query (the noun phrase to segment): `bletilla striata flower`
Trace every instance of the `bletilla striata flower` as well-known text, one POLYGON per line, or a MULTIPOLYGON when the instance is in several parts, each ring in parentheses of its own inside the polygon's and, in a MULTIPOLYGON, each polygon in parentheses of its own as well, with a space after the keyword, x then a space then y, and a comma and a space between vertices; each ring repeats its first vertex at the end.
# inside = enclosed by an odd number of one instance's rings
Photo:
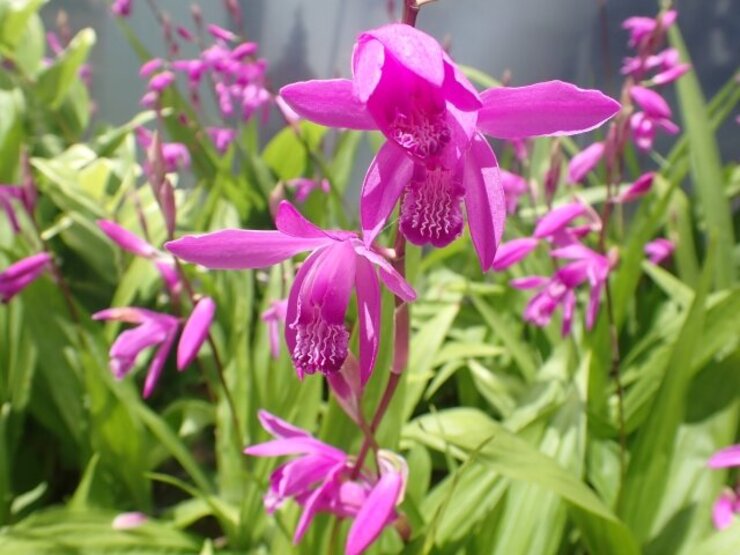
POLYGON ((345 452, 315 438, 307 432, 290 424, 263 410, 258 415, 264 429, 276 439, 246 448, 244 454, 260 457, 279 457, 289 455, 298 456, 275 468, 270 478, 269 488, 264 500, 267 511, 271 514, 288 499, 294 499, 303 509, 293 539, 294 545, 300 542, 316 514, 327 511, 341 518, 354 518, 347 537, 346 554, 358 555, 374 542, 385 527, 391 524, 398 516, 396 508, 403 498, 408 471, 405 461, 397 455, 381 450, 378 454, 379 477, 363 469, 353 477, 353 462, 345 452))
MULTIPOLYGON (((140 354, 146 349, 157 347, 148 369, 143 390, 144 399, 151 395, 160 377, 169 354, 177 338, 180 327, 180 319, 170 315, 136 307, 119 307, 102 310, 92 315, 94 320, 119 321, 136 326, 119 334, 109 351, 110 369, 117 379, 123 379, 133 368, 140 354)), ((185 324, 178 344, 177 367, 182 371, 194 360, 206 338, 215 313, 215 305, 211 298, 205 297, 198 301, 185 324)))
POLYGON ((495 155, 481 133, 510 140, 543 135, 573 134, 593 129, 614 115, 619 110, 619 104, 597 91, 586 91, 569 84, 556 81, 524 87, 490 89, 479 95, 435 39, 408 25, 391 24, 361 34, 355 46, 352 65, 353 79, 315 80, 291 84, 281 89, 281 96, 301 116, 326 126, 381 130, 388 140, 378 153, 364 180, 360 209, 364 240, 369 245, 380 232, 400 198, 400 229, 408 240, 416 244, 447 245, 461 234, 464 221, 462 207, 464 203, 472 240, 483 270, 491 268, 503 231, 505 216, 505 200, 495 155))
POLYGON ((267 267, 284 261, 302 252, 311 252, 297 273, 290 292, 286 316, 285 338, 299 378, 318 372, 329 376, 340 369, 348 354, 349 332, 344 322, 352 291, 356 291, 359 320, 359 358, 362 384, 366 383, 374 366, 379 344, 380 302, 379 278, 394 294, 406 301, 414 300, 416 294, 407 282, 396 272, 388 261, 363 243, 354 233, 337 230, 323 230, 309 222, 287 201, 283 201, 276 212, 276 231, 230 229, 199 235, 187 236, 166 244, 165 248, 183 260, 214 269, 242 269, 267 267))

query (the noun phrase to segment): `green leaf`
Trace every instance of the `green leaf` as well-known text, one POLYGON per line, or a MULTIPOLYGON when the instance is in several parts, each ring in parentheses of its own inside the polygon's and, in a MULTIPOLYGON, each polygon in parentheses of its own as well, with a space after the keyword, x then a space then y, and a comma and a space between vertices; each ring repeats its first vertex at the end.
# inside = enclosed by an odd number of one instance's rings
POLYGON ((51 105, 55 109, 59 107, 74 83, 78 82, 80 69, 87 59, 89 52, 96 40, 95 32, 89 28, 81 31, 72 39, 67 47, 54 63, 40 74, 36 88, 40 98, 51 105))
POLYGON ((454 452, 462 458, 485 442, 478 455, 480 461, 493 470, 513 479, 534 483, 554 492, 570 502, 607 520, 619 521, 612 511, 581 481, 553 460, 510 432, 478 410, 466 408, 456 408, 418 417, 404 428, 404 437, 429 446, 443 452, 448 444, 458 449, 454 452))
POLYGON ((695 372, 692 363, 692 356, 701 341, 706 311, 705 302, 714 269, 715 247, 711 245, 691 308, 686 313, 683 325, 674 345, 668 364, 668 370, 663 377, 657 396, 651 407, 648 418, 639 431, 626 475, 620 507, 620 512, 639 540, 644 541, 651 536, 659 504, 668 485, 666 481, 668 468, 674 448, 675 435, 683 418, 689 391, 689 383, 695 372))
POLYGON ((23 37, 27 25, 32 16, 36 14, 41 7, 48 0, 5 0, 0 5, 0 49, 4 51, 3 53, 12 57, 13 51, 23 37))
MULTIPOLYGON (((730 205, 724 193, 724 185, 721 160, 717 141, 711 129, 706 105, 696 73, 692 70, 677 81, 676 88, 682 117, 689 142, 691 169, 694 185, 703 213, 707 231, 717 235, 717 253, 714 281, 718 288, 725 288, 733 283, 735 272, 732 252, 735 242, 730 205)), ((691 62, 680 31, 675 25, 668 30, 669 41, 680 53, 683 62, 691 62)))

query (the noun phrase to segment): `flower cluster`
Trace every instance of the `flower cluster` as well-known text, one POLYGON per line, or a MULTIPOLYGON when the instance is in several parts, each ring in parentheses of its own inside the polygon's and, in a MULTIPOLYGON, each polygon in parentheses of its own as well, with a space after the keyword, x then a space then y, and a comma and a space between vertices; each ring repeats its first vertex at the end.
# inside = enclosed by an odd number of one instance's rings
MULTIPOLYGON (((93 315, 94 320, 111 320, 135 325, 135 327, 121 333, 111 347, 109 353, 111 370, 117 379, 123 379, 133 368, 140 354, 146 349, 158 346, 149 366, 143 390, 143 397, 149 397, 158 381, 170 352, 180 332, 177 354, 177 369, 184 370, 194 360, 206 339, 214 317, 216 307, 214 302, 209 296, 193 300, 194 305, 190 315, 184 325, 178 317, 138 307, 118 307, 102 310, 93 315)), ((173 304, 179 306, 183 284, 172 256, 160 250, 129 230, 110 220, 99 220, 98 225, 103 232, 123 250, 152 261, 167 289, 173 304)))
MULTIPOLYGON (((148 79, 147 91, 141 101, 144 106, 158 108, 162 93, 175 83, 179 74, 185 79, 192 103, 197 109, 201 104, 201 86, 205 82, 216 99, 219 112, 224 121, 236 120, 247 121, 261 111, 263 120, 268 116, 267 110, 273 98, 266 86, 266 60, 257 57, 258 45, 253 42, 240 42, 236 34, 211 23, 206 29, 215 42, 194 58, 182 58, 168 61, 157 57, 143 64, 140 70, 141 77, 148 79)), ((208 133, 218 151, 224 153, 235 138, 235 131, 229 127, 208 127, 208 133)), ((193 35, 184 27, 178 27, 178 37, 189 42, 193 41, 193 35)))
POLYGON ((299 456, 275 468, 271 476, 269 488, 264 500, 267 511, 271 513, 288 499, 293 499, 304 508, 292 541, 299 543, 317 512, 329 512, 341 518, 350 518, 354 520, 348 535, 345 552, 349 555, 359 555, 378 537, 384 527, 392 523, 398 516, 396 509, 403 499, 408 470, 404 459, 390 452, 380 450, 378 458, 379 472, 377 476, 367 469, 355 470, 350 456, 343 451, 320 441, 307 432, 288 423, 265 411, 260 411, 259 416, 262 427, 276 439, 249 447, 244 451, 248 455, 262 457, 299 456))

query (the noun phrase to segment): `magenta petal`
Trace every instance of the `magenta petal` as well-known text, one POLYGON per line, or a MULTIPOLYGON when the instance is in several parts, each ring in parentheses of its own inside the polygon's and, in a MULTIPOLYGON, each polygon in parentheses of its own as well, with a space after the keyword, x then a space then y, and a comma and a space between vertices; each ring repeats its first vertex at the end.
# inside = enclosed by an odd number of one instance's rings
POLYGON ((311 437, 308 432, 289 423, 272 414, 265 410, 260 410, 258 413, 258 418, 264 429, 277 438, 285 439, 293 437, 311 437))
POLYGON ((647 88, 639 86, 633 86, 630 90, 630 96, 643 110, 650 118, 655 119, 670 118, 672 113, 668 104, 659 93, 647 88))
POLYGON ((378 127, 365 109, 364 105, 354 95, 352 81, 344 79, 332 79, 330 80, 314 80, 294 83, 284 86, 280 91, 280 95, 289 106, 302 117, 325 126, 365 130, 374 130, 378 127))
POLYGON ((549 282, 549 278, 542 276, 525 276, 525 277, 514 279, 510 281, 510 285, 517 289, 524 290, 542 287, 549 282))
POLYGON ((373 160, 368 170, 363 183, 360 205, 360 211, 363 234, 363 239, 366 245, 370 245, 379 234, 396 204, 404 188, 410 182, 413 171, 413 162, 408 158, 403 150, 388 140, 381 148, 373 160))
POLYGON ((587 330, 591 330, 595 323, 598 315, 604 283, 601 280, 592 285, 589 297, 589 300, 586 311, 586 326, 587 330))
POLYGON ((241 269, 266 267, 283 261, 301 252, 318 248, 332 241, 330 238, 299 238, 290 236, 278 231, 227 229, 211 233, 186 236, 165 244, 165 248, 178 257, 188 262, 199 264, 212 269, 241 269))
POLYGON ((482 103, 480 99, 477 91, 464 74, 445 52, 443 56, 445 64, 445 79, 444 83, 445 95, 448 100, 459 109, 465 111, 477 111, 482 107, 482 103))
POLYGON ((582 203, 575 202, 554 209, 542 218, 541 218, 536 227, 533 236, 538 239, 550 236, 563 228, 576 218, 586 213, 586 208, 582 203))
POLYGON ((0 301, 7 302, 32 282, 37 279, 50 264, 52 259, 50 255, 46 253, 41 253, 24 258, 18 261, 8 267, 0 273, 0 301))
POLYGON ((492 267, 497 249, 503 234, 506 215, 506 201, 498 170, 498 164, 489 143, 478 133, 472 140, 469 152, 465 159, 464 179, 466 212, 472 240, 479 259, 482 271, 486 271, 492 267))
POLYGON ((361 245, 355 245, 355 252, 368 260, 374 264, 379 268, 381 280, 394 294, 406 302, 410 302, 416 299, 416 292, 411 286, 393 267, 386 259, 373 251, 361 245))
POLYGON ((740 444, 736 445, 730 446, 716 452, 709 460, 708 465, 709 467, 714 469, 740 466, 740 444))
MULTIPOLYGON (((311 254, 304 262, 298 271, 295 277, 289 294, 286 314, 285 337, 289 353, 292 355, 296 348, 297 340, 296 324, 298 320, 299 308, 299 298, 300 292, 306 279, 310 274, 313 267, 321 258, 323 253, 323 248, 311 254)), ((302 380, 304 376, 297 367, 298 378, 302 380)))
POLYGON ((368 496, 357 515, 350 529, 347 540, 346 549, 347 555, 359 555, 370 545, 374 542, 392 518, 403 484, 403 479, 400 473, 390 472, 382 475, 368 496))
POLYGON ((591 171, 597 166, 604 153, 604 142, 596 142, 575 155, 571 160, 568 167, 568 180, 572 183, 578 183, 591 171))
POLYGON ((496 138, 513 139, 538 136, 567 135, 585 132, 596 128, 615 115, 620 110, 620 104, 599 91, 581 89, 572 84, 559 81, 550 81, 523 87, 504 87, 488 89, 480 95, 484 105, 479 113, 478 128, 496 138))
POLYGON ((143 390, 143 397, 148 398, 152 393, 159 379, 172 346, 175 339, 177 331, 175 327, 169 334, 157 350, 148 369, 143 390))
POLYGON ((360 102, 366 103, 375 91, 381 81, 383 74, 383 68, 385 61, 385 50, 382 44, 376 40, 368 39, 364 40, 358 40, 354 48, 352 56, 353 90, 355 95, 360 102))
POLYGON ((512 240, 503 244, 498 248, 493 265, 493 269, 497 271, 501 271, 520 261, 527 256, 530 252, 536 248, 538 240, 533 238, 525 237, 512 240))
POLYGON ((177 367, 181 370, 187 367, 194 359, 208 335, 208 331, 213 319, 216 307, 214 301, 208 297, 203 297, 196 305, 184 326, 178 346, 177 355, 177 367))
POLYGON ((306 219, 289 201, 282 201, 279 206, 275 220, 275 224, 278 230, 287 235, 298 238, 313 239, 328 239, 327 234, 320 228, 306 219))
POLYGON ((340 485, 337 479, 337 474, 343 470, 344 465, 339 465, 329 472, 326 480, 317 488, 311 494, 305 502, 303 511, 296 527, 293 539, 293 544, 297 545, 301 540, 321 506, 321 500, 325 497, 334 497, 331 492, 339 489, 340 485))
POLYGON ((362 387, 366 384, 374 368, 378 351, 380 332, 379 328, 381 307, 380 287, 374 266, 365 257, 356 257, 355 287, 357 294, 358 315, 359 323, 359 346, 360 380, 362 387))
POLYGON ((647 194, 651 189, 655 176, 655 172, 647 172, 641 176, 619 196, 617 200, 620 202, 628 202, 647 194))
POLYGON ((731 525, 734 519, 734 495, 730 492, 723 492, 718 498, 713 505, 712 514, 712 518, 715 528, 719 530, 723 530, 731 525))
POLYGON ((375 39, 382 44, 388 54, 392 56, 404 67, 435 86, 441 87, 445 79, 444 56, 444 51, 436 39, 417 29, 408 25, 398 23, 386 25, 362 34, 358 39, 358 44, 375 39))
POLYGON ((244 453, 251 456, 264 457, 276 457, 288 455, 315 454, 320 454, 324 453, 338 459, 346 456, 343 452, 324 443, 310 436, 305 437, 299 436, 294 437, 282 438, 250 446, 244 449, 244 453))

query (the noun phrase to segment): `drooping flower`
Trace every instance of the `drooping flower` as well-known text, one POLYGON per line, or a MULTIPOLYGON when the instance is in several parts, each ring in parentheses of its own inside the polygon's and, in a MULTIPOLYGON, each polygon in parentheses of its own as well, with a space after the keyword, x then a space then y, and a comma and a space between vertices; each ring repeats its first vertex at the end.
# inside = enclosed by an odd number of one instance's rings
POLYGON ((281 299, 272 302, 269 308, 264 311, 261 315, 261 319, 267 324, 268 328, 270 348, 271 354, 273 358, 278 358, 280 354, 280 326, 285 323, 287 313, 288 303, 288 299, 281 299))
POLYGON ((49 254, 43 252, 22 259, 9 266, 0 272, 0 302, 7 303, 16 295, 38 278, 44 271, 50 267, 52 259, 49 254))
POLYGON ((511 285, 518 289, 538 289, 537 293, 531 298, 525 309, 524 319, 541 327, 548 325, 556 309, 562 306, 563 314, 562 335, 568 335, 571 329, 576 301, 576 288, 587 282, 591 288, 586 311, 586 328, 590 331, 596 320, 604 287, 610 271, 616 263, 615 257, 600 254, 580 243, 573 243, 550 252, 552 257, 572 261, 557 270, 552 277, 538 276, 528 276, 512 280, 511 285))
POLYGON ((288 499, 292 499, 304 508, 292 541, 296 545, 300 542, 316 514, 327 511, 341 518, 355 519, 349 531, 345 552, 351 555, 358 555, 374 542, 385 527, 393 523, 398 515, 396 508, 403 499, 408 471, 405 461, 398 455, 385 451, 378 452, 379 474, 377 478, 364 468, 353 477, 353 462, 346 453, 315 438, 307 432, 288 423, 263 410, 258 413, 262 426, 276 439, 248 447, 244 451, 247 455, 261 457, 297 456, 275 469, 270 477, 270 485, 264 500, 267 511, 271 514, 288 499))
POLYGON ((322 230, 306 220, 290 203, 283 201, 276 212, 276 231, 230 229, 199 235, 187 236, 166 244, 165 248, 182 259, 214 269, 245 269, 271 266, 305 251, 312 251, 297 273, 290 292, 286 318, 285 337, 299 378, 318 372, 329 376, 339 370, 348 355, 349 332, 344 321, 352 290, 357 292, 360 338, 360 361, 362 384, 366 383, 374 366, 379 344, 380 293, 378 277, 394 294, 406 301, 415 299, 414 291, 383 257, 364 244, 354 233, 336 230, 322 230))
MULTIPOLYGON (((150 396, 160 377, 166 361, 178 335, 180 320, 173 316, 137 307, 117 307, 103 310, 92 315, 93 320, 117 321, 135 325, 135 327, 121 332, 109 350, 110 368, 116 379, 122 379, 131 371, 142 351, 150 348, 157 347, 148 369, 143 389, 143 398, 150 396)), ((196 356, 207 336, 208 329, 212 321, 215 306, 210 298, 205 297, 197 303, 184 327, 178 346, 177 368, 183 371, 196 356)))
POLYGON ((644 245, 644 251, 650 261, 654 264, 659 264, 671 255, 675 249, 675 245, 671 240, 664 238, 658 238, 644 245))
POLYGON ((142 351, 151 347, 158 347, 149 367, 144 385, 143 394, 145 398, 150 396, 160 376, 170 350, 176 338, 179 326, 179 320, 173 316, 135 307, 124 307, 120 308, 112 308, 97 312, 92 317, 96 320, 114 320, 128 323, 137 326, 121 333, 112 345, 109 352, 110 360, 110 368, 116 379, 123 379, 132 369, 137 359, 142 351))
MULTIPOLYGON (((735 515, 740 515, 740 483, 733 489, 726 487, 714 503, 712 515, 714 526, 719 530, 729 527, 735 519, 735 515)), ((740 467, 740 445, 732 445, 717 452, 709 459, 708 466, 713 469, 720 469, 734 467, 740 467)))
POLYGON ((505 202, 493 151, 477 129, 494 137, 513 140, 542 135, 570 134, 594 128, 613 116, 619 108, 618 103, 596 91, 586 91, 562 82, 541 83, 527 87, 490 89, 479 95, 435 39, 408 25, 391 24, 360 34, 353 55, 353 79, 317 80, 291 84, 281 89, 281 95, 300 116, 324 125, 357 129, 380 129, 388 139, 377 155, 364 181, 360 210, 364 239, 369 245, 384 226, 397 201, 401 198, 401 230, 412 243, 444 246, 458 237, 463 227, 462 205, 464 201, 473 242, 484 270, 491 267, 503 231, 505 202))
POLYGON ((652 147, 657 129, 661 129, 668 134, 677 134, 680 129, 671 119, 672 113, 668 104, 656 91, 635 85, 630 90, 631 97, 642 110, 633 114, 630 119, 630 124, 636 146, 643 151, 649 151, 652 147))

